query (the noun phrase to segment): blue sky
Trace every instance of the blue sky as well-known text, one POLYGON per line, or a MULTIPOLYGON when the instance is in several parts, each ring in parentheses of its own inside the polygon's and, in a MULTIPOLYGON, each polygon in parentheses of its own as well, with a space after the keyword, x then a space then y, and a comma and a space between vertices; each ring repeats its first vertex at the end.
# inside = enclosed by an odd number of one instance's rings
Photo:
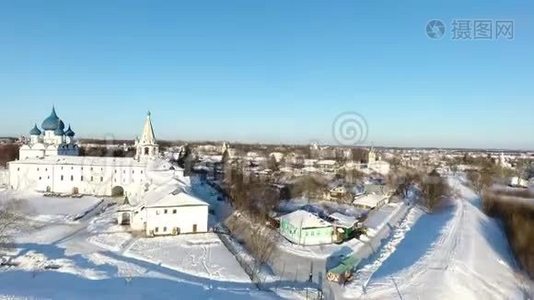
POLYGON ((368 125, 367 144, 399 146, 484 147, 534 149, 534 1, 524 1, 366 1, 225 1, 3 1, 0 5, 0 98, 3 115, 0 125, 0 135, 26 134, 36 121, 40 125, 54 104, 60 117, 72 125, 79 137, 102 137, 111 134, 119 138, 132 138, 140 132, 146 111, 151 110, 157 137, 163 139, 219 140, 279 143, 307 143, 313 140, 333 144, 332 125, 337 115, 353 110, 365 117, 368 125), (452 40, 451 28, 453 19, 514 20, 514 40, 452 40), (425 24, 432 19, 442 19, 447 27, 442 40, 432 40, 425 35, 425 24))

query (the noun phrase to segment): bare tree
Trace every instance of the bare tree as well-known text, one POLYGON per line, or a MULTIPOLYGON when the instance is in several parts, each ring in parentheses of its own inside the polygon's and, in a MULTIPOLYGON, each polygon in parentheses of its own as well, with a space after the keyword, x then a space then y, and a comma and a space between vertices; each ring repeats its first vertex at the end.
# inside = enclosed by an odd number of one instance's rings
POLYGON ((11 247, 12 237, 16 230, 23 224, 24 218, 20 212, 21 210, 21 201, 9 200, 0 204, 0 251, 8 249, 11 247))
POLYGON ((399 170, 402 165, 400 158, 396 157, 396 156, 386 160, 390 165, 392 170, 399 170))
POLYGON ((485 190, 491 186, 494 181, 496 176, 496 172, 495 168, 489 165, 485 165, 479 170, 475 170, 467 172, 467 177, 476 192, 480 194, 485 190))
POLYGON ((254 272, 257 276, 262 266, 270 261, 273 257, 274 251, 276 247, 276 236, 278 235, 272 233, 270 229, 266 228, 263 226, 258 226, 253 230, 252 230, 250 235, 246 242, 247 246, 249 250, 253 255, 255 259, 254 268, 254 272))
POLYGON ((268 218, 270 214, 273 210, 278 204, 280 200, 280 196, 278 190, 267 183, 261 182, 257 183, 249 184, 246 189, 246 195, 248 207, 247 206, 248 211, 252 214, 254 218, 263 223, 268 218))
POLYGON ((253 275, 257 281, 261 283, 260 271, 262 267, 274 258, 277 241, 277 234, 270 229, 259 222, 246 212, 236 212, 224 222, 232 233, 232 235, 242 241, 248 251, 254 259, 248 264, 253 275))
POLYGON ((270 156, 267 163, 267 167, 274 172, 279 171, 279 164, 274 156, 270 156))
POLYGON ((424 206, 428 208, 431 212, 435 211, 444 198, 448 197, 450 194, 450 189, 448 184, 445 179, 435 172, 432 172, 422 180, 420 184, 420 188, 422 195, 422 202, 424 206))
POLYGON ((354 184, 359 182, 364 178, 365 174, 359 170, 357 169, 350 169, 346 170, 342 173, 339 174, 342 175, 347 183, 354 184))
POLYGON ((298 178, 295 182, 290 185, 290 194, 291 198, 302 197, 316 198, 321 197, 329 190, 327 184, 323 182, 312 176, 303 176, 298 178))
POLYGON ((351 151, 351 157, 353 161, 360 162, 366 162, 367 160, 369 151, 367 149, 361 148, 352 148, 351 151))
POLYGON ((400 174, 390 173, 386 180, 386 184, 389 190, 392 190, 394 195, 401 196, 399 197, 406 198, 408 195, 408 193, 412 186, 420 182, 422 177, 420 173, 413 171, 411 172, 405 172, 404 174, 400 174))

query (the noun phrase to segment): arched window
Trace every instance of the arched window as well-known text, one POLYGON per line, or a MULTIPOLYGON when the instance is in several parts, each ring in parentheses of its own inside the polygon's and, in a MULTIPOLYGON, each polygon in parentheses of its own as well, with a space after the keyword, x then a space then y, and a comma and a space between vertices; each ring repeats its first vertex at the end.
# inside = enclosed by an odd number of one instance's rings
POLYGON ((150 148, 146 147, 144 149, 144 155, 149 155, 149 149, 150 148))

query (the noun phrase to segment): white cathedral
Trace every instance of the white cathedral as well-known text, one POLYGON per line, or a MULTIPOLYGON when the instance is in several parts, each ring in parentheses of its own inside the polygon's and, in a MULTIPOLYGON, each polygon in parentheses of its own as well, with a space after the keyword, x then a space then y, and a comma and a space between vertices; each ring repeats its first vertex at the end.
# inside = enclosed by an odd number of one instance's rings
POLYGON ((19 153, 19 160, 8 162, 9 178, 9 184, 12 189, 71 194, 84 194, 104 196, 126 196, 130 198, 142 195, 151 183, 146 173, 157 170, 168 170, 171 166, 159 159, 159 149, 153 130, 150 112, 146 117, 141 137, 135 141, 136 151, 135 157, 101 157, 79 156, 79 146, 74 138, 75 134, 70 125, 65 131, 65 124, 57 115, 53 107, 51 114, 43 121, 40 130, 36 124, 30 132, 29 142, 21 147, 19 153))

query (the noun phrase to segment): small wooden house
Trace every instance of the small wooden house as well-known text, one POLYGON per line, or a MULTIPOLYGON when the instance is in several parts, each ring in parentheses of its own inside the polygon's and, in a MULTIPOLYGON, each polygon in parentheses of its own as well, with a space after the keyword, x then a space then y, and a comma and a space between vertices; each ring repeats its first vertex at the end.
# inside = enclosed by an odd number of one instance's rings
POLYGON ((327 272, 327 278, 329 281, 336 282, 340 284, 343 284, 352 279, 353 271, 358 265, 361 260, 353 255, 345 257, 341 262, 341 263, 327 272))

